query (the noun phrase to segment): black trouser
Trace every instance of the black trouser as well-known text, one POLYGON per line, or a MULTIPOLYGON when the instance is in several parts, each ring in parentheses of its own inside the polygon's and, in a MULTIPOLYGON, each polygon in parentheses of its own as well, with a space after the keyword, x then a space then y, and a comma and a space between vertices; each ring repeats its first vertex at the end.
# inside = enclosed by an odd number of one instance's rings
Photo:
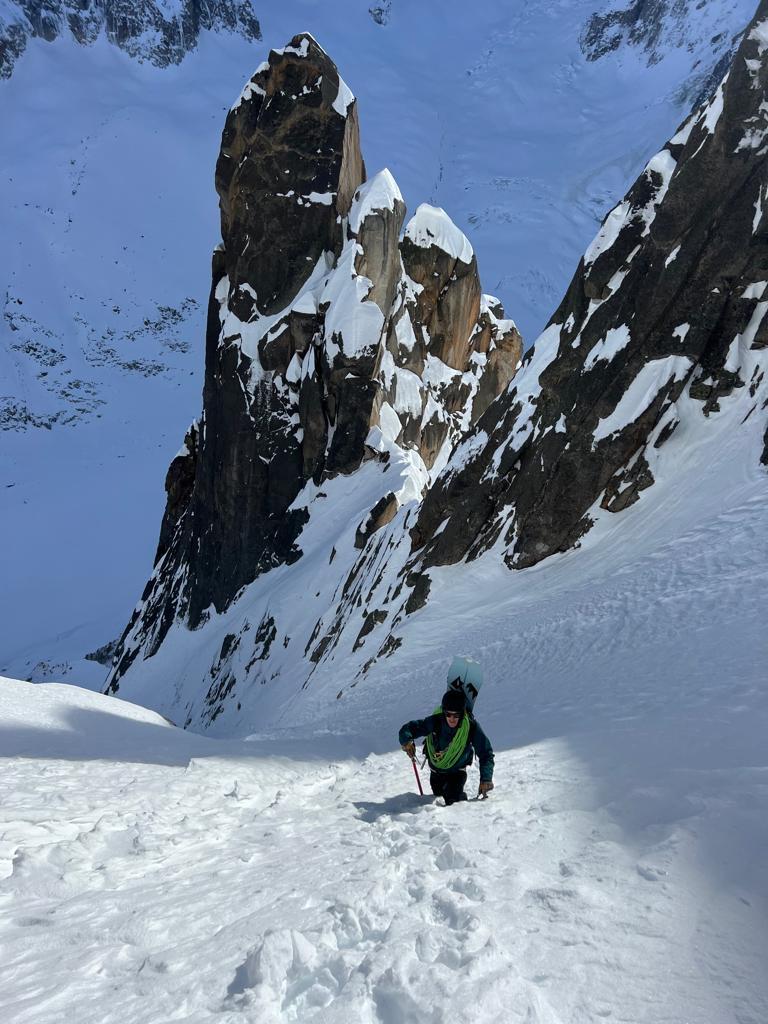
POLYGON ((463 770, 441 773, 430 771, 430 783, 432 791, 436 796, 444 796, 446 806, 458 801, 468 799, 464 789, 468 774, 463 770))

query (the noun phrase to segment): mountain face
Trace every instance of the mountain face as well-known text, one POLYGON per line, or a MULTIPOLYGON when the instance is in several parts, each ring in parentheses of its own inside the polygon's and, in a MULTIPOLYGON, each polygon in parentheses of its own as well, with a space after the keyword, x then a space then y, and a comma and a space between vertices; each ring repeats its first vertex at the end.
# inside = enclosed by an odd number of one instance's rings
MULTIPOLYGON (((768 0, 764 0, 738 51, 733 67, 711 98, 688 118, 606 219, 584 255, 559 309, 502 394, 493 399, 515 368, 519 339, 491 300, 480 298, 470 246, 440 210, 421 207, 397 243, 403 203, 386 171, 363 185, 352 96, 310 38, 298 37, 254 76, 227 120, 218 171, 224 246, 215 256, 203 419, 169 473, 169 504, 157 567, 118 650, 109 690, 148 700, 147 682, 179 670, 178 650, 186 650, 173 706, 204 727, 223 713, 231 729, 254 690, 287 674, 305 687, 317 668, 356 684, 374 663, 398 650, 402 623, 451 584, 441 567, 486 555, 517 571, 579 545, 597 519, 620 514, 652 487, 673 436, 705 437, 708 424, 738 400, 742 422, 765 429, 768 260, 766 202, 768 0), (287 136, 305 140, 323 156, 315 178, 282 141, 287 136), (279 221, 291 223, 293 240, 311 223, 303 262, 297 245, 280 247, 279 221), (250 253, 263 242, 282 272, 250 253), (400 491, 386 488, 391 465, 400 466, 400 491), (264 186, 264 208, 250 215, 264 186)), ((768 464, 768 437, 760 459, 768 464)))
POLYGON ((671 46, 691 49, 708 37, 713 54, 732 43, 730 33, 722 27, 727 23, 727 15, 737 7, 737 0, 716 0, 705 5, 692 0, 632 0, 624 4, 611 4, 604 10, 598 10, 589 17, 581 36, 582 49, 589 60, 594 61, 626 45, 639 48, 650 65, 657 63, 671 46), (693 7, 703 11, 701 19, 691 19, 690 14, 693 7))
POLYGON ((681 88, 681 99, 686 98, 692 106, 700 105, 719 83, 731 62, 742 33, 731 28, 738 23, 740 0, 709 0, 706 4, 694 0, 633 0, 624 4, 612 4, 590 15, 580 35, 580 44, 587 61, 594 62, 626 47, 638 51, 650 67, 659 63, 676 50, 698 54, 689 79, 681 88))
POLYGON ((747 415, 763 413, 766 401, 758 396, 765 370, 768 263, 768 164, 767 71, 768 4, 762 3, 740 46, 730 70, 710 100, 689 117, 609 215, 579 265, 567 293, 509 391, 484 416, 425 499, 414 536, 424 565, 438 565, 475 557, 498 543, 508 566, 520 569, 576 545, 593 523, 596 507, 619 514, 653 484, 657 454, 694 408, 711 418, 742 388, 754 398, 747 415))
MULTIPOLYGON (((764 0, 723 82, 648 165, 589 246, 555 315, 502 395, 488 403, 514 368, 518 337, 488 300, 481 300, 470 246, 439 210, 420 208, 397 245, 403 203, 386 171, 363 185, 353 99, 325 55, 306 37, 298 37, 254 76, 228 118, 217 172, 225 246, 215 254, 203 417, 169 476, 169 504, 156 571, 119 647, 109 689, 135 696, 142 676, 172 670, 180 643, 198 651, 191 688, 178 697, 188 723, 209 724, 226 711, 231 722, 257 679, 264 686, 286 670, 307 682, 319 664, 356 681, 402 643, 397 628, 430 599, 436 567, 491 554, 516 571, 577 546, 600 516, 619 515, 653 486, 669 440, 700 421, 698 438, 731 401, 748 396, 741 423, 757 417, 765 431, 768 259, 766 202, 768 0, 764 0), (352 541, 345 515, 364 462, 385 459, 419 466, 398 494, 377 478, 379 499, 359 521, 352 541), (324 160, 307 164, 283 140, 296 137, 324 160), (279 246, 279 222, 291 222, 293 246, 279 246), (303 609, 290 620, 279 609, 296 604, 299 587, 303 609), (272 261, 250 255, 262 243, 272 261), (320 512, 319 498, 336 502, 320 512)), ((768 464, 768 435, 760 459, 768 464)))
MULTIPOLYGON (((28 34, 25 52, 0 86, 0 118, 4 129, 6 201, 0 205, 0 232, 5 240, 0 355, 0 433, 2 445, 0 532, 15 539, 5 553, 6 601, 0 600, 0 670, 31 680, 66 679, 102 686, 101 664, 83 658, 119 636, 150 573, 165 497, 161 483, 188 424, 199 416, 204 364, 205 310, 210 277, 207 254, 219 235, 217 204, 211 201, 211 184, 225 116, 256 64, 305 26, 321 41, 356 87, 366 161, 372 169, 389 166, 411 213, 423 199, 446 210, 472 242, 487 290, 500 296, 529 343, 539 334, 566 290, 579 257, 605 215, 688 111, 711 67, 730 49, 714 37, 738 38, 754 12, 754 0, 719 0, 675 6, 684 22, 665 17, 653 59, 625 33, 617 47, 590 61, 578 43, 591 16, 609 10, 603 0, 567 0, 557 5, 509 0, 474 7, 470 20, 462 3, 377 3, 379 16, 348 0, 285 0, 280 5, 254 6, 266 44, 232 32, 203 31, 181 65, 155 66, 144 51, 160 38, 149 31, 137 38, 137 59, 129 59, 103 28, 93 45, 80 45, 65 21, 54 44, 28 34), (35 123, 39 144, 29 146, 29 125, 35 123)), ((170 23, 183 5, 162 0, 156 7, 170 23)), ((0 22, 11 23, 20 6, 0 0, 0 22)), ((102 3, 67 7, 100 16, 102 3)))
POLYGON ((422 204, 401 235, 406 209, 394 179, 386 169, 366 182, 354 97, 331 61, 310 36, 304 34, 271 55, 255 73, 227 117, 216 172, 223 242, 214 254, 207 337, 203 416, 189 431, 182 454, 173 461, 167 480, 168 501, 154 573, 118 654, 111 690, 139 653, 154 655, 173 622, 182 620, 193 629, 228 609, 240 591, 261 574, 302 558, 302 533, 312 514, 301 494, 339 476, 353 477, 366 461, 381 464, 381 491, 356 530, 355 545, 362 550, 371 535, 394 517, 400 505, 418 499, 453 447, 510 381, 522 356, 522 338, 495 299, 482 293, 472 246, 441 209, 422 204), (404 479, 389 488, 383 471, 396 461, 404 466, 404 479))
POLYGON ((16 60, 23 53, 30 38, 41 38, 49 42, 67 33, 80 44, 91 45, 103 31, 109 41, 132 56, 160 67, 179 63, 196 44, 201 30, 232 31, 254 41, 261 38, 260 27, 249 0, 214 0, 210 3, 199 0, 179 0, 171 4, 145 0, 48 0, 7 0, 0 9, 0 78, 9 78, 16 60))

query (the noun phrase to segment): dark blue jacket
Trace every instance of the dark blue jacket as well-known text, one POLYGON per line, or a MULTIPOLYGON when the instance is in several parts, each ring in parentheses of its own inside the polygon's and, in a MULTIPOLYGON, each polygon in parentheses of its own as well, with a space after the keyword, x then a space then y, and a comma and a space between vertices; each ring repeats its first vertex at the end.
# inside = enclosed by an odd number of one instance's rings
MULTIPOLYGON (((480 769, 480 781, 491 781, 493 776, 494 756, 491 744, 477 721, 470 715, 470 728, 467 746, 456 764, 446 772, 430 763, 431 770, 439 774, 449 774, 465 768, 471 763, 473 751, 477 756, 480 769)), ((407 722, 399 731, 399 742, 401 746, 418 737, 433 735, 435 744, 438 750, 447 749, 458 727, 450 728, 443 714, 437 713, 424 719, 407 722)))

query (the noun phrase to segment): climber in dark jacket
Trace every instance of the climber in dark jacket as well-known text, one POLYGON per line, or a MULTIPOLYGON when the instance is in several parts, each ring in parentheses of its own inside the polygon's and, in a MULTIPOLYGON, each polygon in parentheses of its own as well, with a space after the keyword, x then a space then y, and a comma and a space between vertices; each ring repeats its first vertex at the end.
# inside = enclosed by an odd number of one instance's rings
POLYGON ((416 757, 415 738, 427 736, 426 750, 430 765, 430 785, 435 796, 443 796, 447 805, 467 798, 464 788, 467 778, 466 767, 471 764, 474 752, 477 756, 480 769, 479 797, 486 798, 493 786, 494 755, 490 742, 477 722, 466 708, 466 697, 462 691, 450 690, 443 696, 440 708, 432 715, 424 719, 407 722, 399 731, 399 742, 402 748, 413 761, 416 757))

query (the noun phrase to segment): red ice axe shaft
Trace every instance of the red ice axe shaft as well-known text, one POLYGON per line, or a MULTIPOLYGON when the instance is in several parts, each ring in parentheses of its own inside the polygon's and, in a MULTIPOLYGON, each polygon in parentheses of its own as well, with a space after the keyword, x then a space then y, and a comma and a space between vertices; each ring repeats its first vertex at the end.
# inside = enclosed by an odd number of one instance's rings
POLYGON ((420 795, 424 795, 424 794, 419 774, 417 766, 415 759, 411 761, 416 778, 420 795))

